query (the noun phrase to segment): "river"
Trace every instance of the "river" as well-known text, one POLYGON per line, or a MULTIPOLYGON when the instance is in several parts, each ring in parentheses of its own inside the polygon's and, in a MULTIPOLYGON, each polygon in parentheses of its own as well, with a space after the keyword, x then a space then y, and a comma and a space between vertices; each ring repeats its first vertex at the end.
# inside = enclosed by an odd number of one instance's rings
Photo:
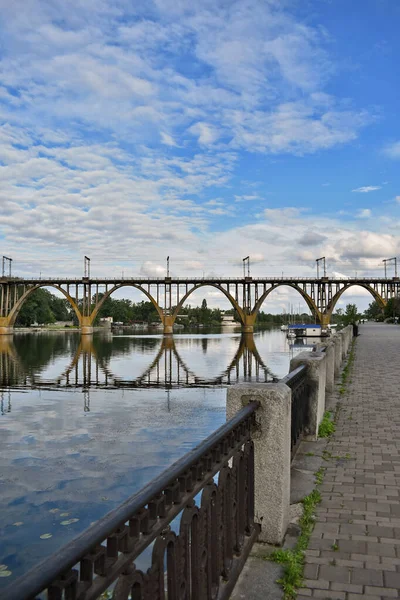
POLYGON ((120 503, 225 422, 226 387, 241 381, 271 381, 287 374, 292 355, 308 347, 289 344, 284 333, 275 328, 244 336, 234 331, 175 335, 171 338, 126 332, 102 333, 81 337, 78 332, 17 333, 0 337, 0 539, 0 588, 64 544, 120 503))

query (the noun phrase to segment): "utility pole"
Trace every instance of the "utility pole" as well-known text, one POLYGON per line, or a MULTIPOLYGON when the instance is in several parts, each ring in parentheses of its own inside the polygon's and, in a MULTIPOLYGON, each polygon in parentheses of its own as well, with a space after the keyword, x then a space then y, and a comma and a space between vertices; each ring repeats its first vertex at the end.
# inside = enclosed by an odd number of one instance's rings
POLYGON ((243 271, 244 279, 246 276, 246 263, 247 265, 247 277, 250 277, 250 257, 248 256, 242 259, 243 263, 243 271))
POLYGON ((167 277, 169 277, 169 258, 171 257, 167 256, 166 262, 167 266, 167 277))
POLYGON ((90 258, 86 256, 84 256, 84 277, 86 278, 90 278, 90 258))
POLYGON ((12 269, 12 261, 13 259, 3 255, 2 260, 2 277, 5 277, 6 275, 6 265, 7 263, 9 268, 9 272, 8 276, 11 277, 12 269))
POLYGON ((385 259, 383 260, 384 266, 385 278, 387 278, 387 262, 389 262, 393 261, 394 263, 394 273, 395 271, 394 277, 397 278, 397 257, 391 257, 393 258, 385 259))
POLYGON ((319 279, 319 262, 322 261, 323 261, 323 277, 326 278, 326 265, 325 256, 317 259, 316 258, 317 270, 317 279, 319 279))

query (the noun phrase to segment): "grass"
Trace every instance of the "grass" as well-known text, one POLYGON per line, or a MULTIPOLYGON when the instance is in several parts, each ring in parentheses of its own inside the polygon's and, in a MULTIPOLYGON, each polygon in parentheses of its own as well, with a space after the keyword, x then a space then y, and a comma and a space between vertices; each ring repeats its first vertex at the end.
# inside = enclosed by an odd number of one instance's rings
POLYGON ((290 550, 278 550, 272 553, 268 558, 277 563, 284 565, 284 572, 282 578, 278 580, 282 587, 284 592, 284 600, 291 600, 297 597, 297 589, 301 587, 303 583, 303 578, 305 554, 314 525, 315 520, 314 515, 316 507, 321 501, 321 495, 318 489, 314 489, 312 493, 304 498, 302 502, 303 506, 303 515, 300 520, 301 533, 297 541, 295 548, 290 550))
POLYGON ((332 415, 331 413, 327 411, 324 415, 322 420, 319 426, 318 433, 318 437, 321 438, 325 438, 331 436, 335 431, 335 425, 332 419, 332 415))

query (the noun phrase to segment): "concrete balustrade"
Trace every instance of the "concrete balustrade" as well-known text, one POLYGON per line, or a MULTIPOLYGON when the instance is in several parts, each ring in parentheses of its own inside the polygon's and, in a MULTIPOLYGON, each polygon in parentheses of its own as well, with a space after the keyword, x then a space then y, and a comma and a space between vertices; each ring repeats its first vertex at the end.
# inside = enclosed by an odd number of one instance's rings
MULTIPOLYGON (((253 401, 259 402, 260 406, 256 413, 257 423, 257 431, 253 434, 255 457, 255 519, 261 526, 259 541, 276 545, 282 544, 289 522, 290 506, 291 432, 291 389, 283 383, 269 384, 242 384, 228 388, 227 395, 227 419, 232 418, 243 406, 253 401)), ((342 356, 347 354, 353 335, 352 325, 343 330, 318 346, 317 352, 302 352, 291 360, 290 371, 301 365, 306 365, 309 385, 309 407, 310 411, 309 436, 315 441, 318 437, 318 428, 325 411, 326 394, 334 391, 335 378, 339 375, 342 364, 342 356)))
POLYGON ((307 374, 309 394, 309 424, 308 435, 311 439, 316 440, 318 436, 318 429, 319 425, 322 420, 325 410, 326 380, 326 356, 325 352, 301 352, 290 361, 290 372, 302 365, 307 366, 307 374))
POLYGON ((291 431, 291 389, 284 384, 240 384, 236 386, 229 387, 227 391, 227 419, 231 419, 242 407, 255 400, 261 404, 257 412, 258 431, 253 435, 254 444, 255 480, 255 519, 261 524, 260 541, 272 544, 281 544, 285 535, 289 522, 290 495, 291 431))

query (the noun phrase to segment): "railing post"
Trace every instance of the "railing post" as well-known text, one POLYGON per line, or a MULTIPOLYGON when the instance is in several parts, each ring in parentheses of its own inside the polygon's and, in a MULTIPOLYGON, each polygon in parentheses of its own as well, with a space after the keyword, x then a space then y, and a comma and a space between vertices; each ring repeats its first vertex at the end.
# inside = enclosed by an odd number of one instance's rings
POLYGON ((325 342, 318 346, 318 349, 322 351, 323 348, 325 348, 326 364, 326 392, 330 393, 334 391, 335 365, 335 348, 332 339, 328 340, 330 341, 325 342))
POLYGON ((309 393, 309 434, 313 439, 317 439, 318 435, 318 429, 319 425, 322 420, 325 409, 326 373, 326 357, 325 353, 319 352, 303 352, 292 358, 290 364, 290 371, 291 371, 302 365, 307 366, 307 378, 309 393))
POLYGON ((253 401, 259 402, 260 406, 256 414, 258 429, 253 435, 254 446, 255 482, 255 521, 261 524, 260 541, 272 544, 282 544, 289 522, 290 495, 291 429, 291 390, 284 384, 259 384, 255 385, 241 384, 227 388, 227 419, 231 418, 244 406, 253 401))
POLYGON ((335 358, 335 377, 339 377, 340 371, 342 360, 342 338, 339 334, 335 334, 332 340, 334 344, 335 358))

